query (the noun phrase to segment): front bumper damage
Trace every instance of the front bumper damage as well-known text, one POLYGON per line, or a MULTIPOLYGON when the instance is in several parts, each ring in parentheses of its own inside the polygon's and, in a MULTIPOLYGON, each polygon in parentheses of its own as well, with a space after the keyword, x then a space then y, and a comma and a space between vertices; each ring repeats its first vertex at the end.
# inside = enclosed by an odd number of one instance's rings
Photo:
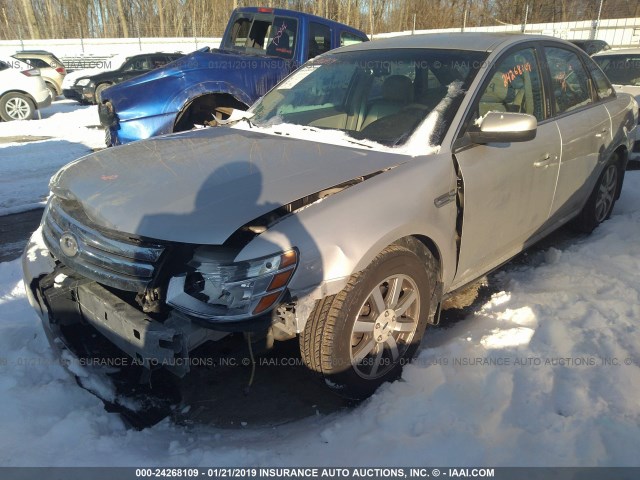
POLYGON ((221 350, 231 356, 239 354, 244 345, 228 331, 213 330, 197 323, 185 315, 173 310, 159 320, 145 313, 124 294, 81 276, 55 259, 46 246, 39 228, 32 237, 22 258, 24 281, 29 302, 41 319, 45 333, 53 350, 81 386, 100 398, 108 410, 123 414, 134 426, 148 426, 167 416, 180 400, 180 390, 189 380, 189 374, 195 365, 215 367, 222 357, 221 350), (213 351, 218 352, 212 363, 202 358, 213 351), (198 349, 197 356, 193 356, 194 349, 198 349), (95 388, 97 384, 108 387, 95 388))

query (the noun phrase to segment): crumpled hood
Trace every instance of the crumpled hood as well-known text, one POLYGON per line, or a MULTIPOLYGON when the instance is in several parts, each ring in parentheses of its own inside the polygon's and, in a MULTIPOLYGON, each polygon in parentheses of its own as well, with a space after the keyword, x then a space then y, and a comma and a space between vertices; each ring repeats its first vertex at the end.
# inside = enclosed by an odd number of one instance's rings
POLYGON ((251 131, 221 127, 175 134, 104 150, 82 158, 64 167, 51 180, 52 191, 57 195, 80 202, 89 218, 97 225, 122 232, 160 240, 202 244, 221 244, 241 226, 262 215, 305 196, 359 177, 406 162, 411 157, 384 152, 378 152, 288 138, 251 131))

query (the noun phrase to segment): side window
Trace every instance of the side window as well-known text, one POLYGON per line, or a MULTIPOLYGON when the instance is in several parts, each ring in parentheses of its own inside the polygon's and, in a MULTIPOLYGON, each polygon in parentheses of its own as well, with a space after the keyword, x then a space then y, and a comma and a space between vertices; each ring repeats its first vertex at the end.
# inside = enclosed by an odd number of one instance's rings
POLYGON ((640 54, 634 55, 621 55, 596 56, 594 59, 612 83, 622 85, 640 86, 640 54))
POLYGON ((249 31, 251 26, 251 18, 243 17, 238 17, 234 22, 231 32, 231 42, 233 47, 245 47, 249 35, 249 31))
POLYGON ((268 41, 266 49, 266 55, 275 56, 287 59, 292 58, 295 50, 297 33, 297 20, 292 18, 284 17, 275 17, 268 37, 268 41))
POLYGON ((498 61, 495 71, 481 94, 478 105, 476 118, 480 118, 490 111, 525 113, 535 116, 538 121, 544 120, 544 95, 539 66, 537 59, 536 52, 533 48, 527 48, 508 54, 498 61))
POLYGON ((597 95, 599 99, 605 99, 614 96, 614 90, 611 84, 607 78, 599 68, 590 60, 587 64, 594 83, 594 87, 596 91, 597 95))
POLYGON ((593 102, 589 86, 589 77, 582 64, 578 56, 573 52, 561 48, 551 47, 545 47, 545 52, 552 82, 553 98, 556 113, 560 114, 566 112, 585 106, 593 102))
POLYGON ((347 46, 364 42, 367 40, 363 38, 354 34, 347 32, 342 32, 340 38, 340 46, 347 46))
POLYGON ((151 57, 151 68, 154 69, 159 68, 167 64, 169 60, 169 58, 164 55, 155 55, 151 57))
POLYGON ((331 50, 331 31, 328 26, 314 22, 310 22, 309 27, 308 50, 309 52, 308 59, 314 58, 314 57, 331 50))
POLYGON ((145 56, 140 56, 131 59, 127 61, 123 67, 123 71, 137 71, 147 69, 149 69, 149 57, 145 56))

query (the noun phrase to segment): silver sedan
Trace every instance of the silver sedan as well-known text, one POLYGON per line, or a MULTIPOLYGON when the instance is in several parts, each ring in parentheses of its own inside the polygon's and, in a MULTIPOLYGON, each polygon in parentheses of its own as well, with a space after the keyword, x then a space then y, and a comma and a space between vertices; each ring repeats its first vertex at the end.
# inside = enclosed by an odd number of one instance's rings
POLYGON ((252 347, 298 337, 301 354, 309 369, 322 375, 331 389, 348 398, 364 398, 384 382, 398 378, 403 364, 413 356, 428 326, 438 322, 441 302, 567 222, 588 233, 609 217, 622 186, 633 130, 638 122, 638 107, 630 95, 616 93, 602 71, 586 54, 565 41, 539 36, 464 33, 400 37, 351 46, 321 55, 280 83, 247 112, 233 112, 225 126, 170 135, 97 152, 66 166, 51 180, 52 195, 41 226, 22 258, 30 298, 55 346, 86 356, 96 338, 105 339, 150 372, 162 367, 180 376, 188 375, 195 347, 243 336, 252 347))

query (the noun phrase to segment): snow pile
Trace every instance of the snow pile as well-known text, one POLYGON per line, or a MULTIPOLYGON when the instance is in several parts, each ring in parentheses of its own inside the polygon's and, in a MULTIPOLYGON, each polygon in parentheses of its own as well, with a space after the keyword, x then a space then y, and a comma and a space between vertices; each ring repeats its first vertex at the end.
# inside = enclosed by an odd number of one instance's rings
POLYGON ((76 102, 65 100, 55 102, 52 106, 42 110, 42 120, 6 122, 0 123, 0 215, 24 211, 37 207, 48 195, 48 180, 60 167, 73 160, 90 153, 94 148, 104 148, 104 131, 100 126, 96 106, 79 106, 76 102), (29 142, 23 137, 52 137, 41 141, 29 142), (5 138, 9 138, 10 143, 2 143, 5 138))
POLYGON ((628 172, 623 194, 611 218, 589 236, 574 235, 546 250, 529 255, 527 262, 513 262, 488 280, 495 293, 467 319, 427 331, 424 347, 415 363, 405 368, 402 381, 386 385, 359 407, 329 415, 320 415, 275 428, 226 430, 204 425, 183 427, 166 422, 141 432, 127 430, 117 415, 106 413, 97 399, 78 387, 52 356, 39 322, 26 301, 18 261, 0 264, 0 453, 1 465, 260 465, 301 465, 390 466, 394 465, 511 466, 538 465, 565 466, 638 466, 637 441, 640 436, 640 243, 640 172, 628 172))

